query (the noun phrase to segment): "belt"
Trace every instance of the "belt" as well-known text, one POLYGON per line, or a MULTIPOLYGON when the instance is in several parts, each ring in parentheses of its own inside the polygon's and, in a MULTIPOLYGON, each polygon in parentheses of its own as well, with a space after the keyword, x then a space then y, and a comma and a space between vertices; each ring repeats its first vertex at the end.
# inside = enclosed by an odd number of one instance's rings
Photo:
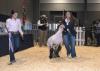
POLYGON ((8 33, 15 34, 19 34, 19 32, 10 32, 8 33))

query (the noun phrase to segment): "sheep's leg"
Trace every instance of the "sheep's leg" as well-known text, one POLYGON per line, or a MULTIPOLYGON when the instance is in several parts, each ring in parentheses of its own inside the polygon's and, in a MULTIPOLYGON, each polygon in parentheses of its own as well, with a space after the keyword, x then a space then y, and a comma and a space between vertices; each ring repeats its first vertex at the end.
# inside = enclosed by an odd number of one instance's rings
POLYGON ((58 45, 57 45, 53 48, 54 50, 54 56, 55 58, 58 57, 58 51, 57 51, 58 49, 58 45))
POLYGON ((50 48, 49 55, 50 60, 52 57, 53 59, 53 48, 50 48))
POLYGON ((60 52, 62 47, 60 46, 62 45, 59 45, 56 52, 56 56, 59 57, 60 57, 59 52, 60 52))
POLYGON ((53 54, 56 59, 57 55, 57 47, 55 47, 54 50, 54 54, 53 54))

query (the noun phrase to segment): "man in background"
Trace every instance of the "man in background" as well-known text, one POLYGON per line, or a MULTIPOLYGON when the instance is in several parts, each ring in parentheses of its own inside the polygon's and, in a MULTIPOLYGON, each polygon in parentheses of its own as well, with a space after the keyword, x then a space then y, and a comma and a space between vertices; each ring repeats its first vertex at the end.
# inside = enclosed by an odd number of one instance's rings
POLYGON ((38 24, 39 34, 39 45, 40 47, 45 46, 46 46, 47 36, 47 31, 48 25, 47 16, 45 15, 41 15, 41 16, 37 23, 38 24))

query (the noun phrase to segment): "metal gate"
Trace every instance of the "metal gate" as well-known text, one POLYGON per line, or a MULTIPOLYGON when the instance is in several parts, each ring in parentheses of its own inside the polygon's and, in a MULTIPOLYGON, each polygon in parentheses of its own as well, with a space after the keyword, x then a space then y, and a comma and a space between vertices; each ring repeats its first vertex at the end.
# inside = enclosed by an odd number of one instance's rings
MULTIPOLYGON (((85 27, 76 27, 75 29, 77 33, 76 36, 76 45, 84 45, 85 41, 85 31, 84 31, 81 29, 85 27)), ((48 38, 49 37, 55 33, 58 25, 58 23, 51 23, 53 24, 49 23, 49 27, 47 31, 48 31, 47 34, 47 40, 48 38)), ((39 35, 37 34, 39 34, 38 29, 38 28, 37 24, 33 24, 33 29, 32 34, 33 32, 34 43, 39 41, 38 40, 39 35)))

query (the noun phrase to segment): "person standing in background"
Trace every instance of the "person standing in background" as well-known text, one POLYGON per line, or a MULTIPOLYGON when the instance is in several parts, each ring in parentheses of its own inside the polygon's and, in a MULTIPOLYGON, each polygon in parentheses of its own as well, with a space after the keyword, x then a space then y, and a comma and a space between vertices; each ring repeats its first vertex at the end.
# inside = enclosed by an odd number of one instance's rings
POLYGON ((17 18, 18 14, 17 12, 13 11, 11 13, 11 18, 7 19, 6 22, 6 26, 8 31, 9 37, 9 49, 10 61, 9 65, 10 65, 16 62, 15 55, 14 57, 14 53, 19 47, 19 32, 20 34, 23 39, 23 32, 21 28, 21 22, 19 18, 17 18))
POLYGON ((25 22, 24 27, 23 25, 24 31, 31 31, 32 29, 32 23, 28 20, 30 19, 26 19, 25 22))
POLYGON ((42 15, 38 21, 37 24, 38 24, 39 34, 39 46, 42 47, 43 45, 46 46, 47 38, 47 31, 48 25, 47 16, 46 15, 42 15))
POLYGON ((75 22, 73 17, 72 12, 69 11, 65 13, 65 20, 64 18, 63 23, 65 27, 63 33, 63 35, 65 47, 67 51, 67 56, 70 57, 75 58, 76 57, 75 44, 76 41, 75 40, 76 32, 74 28, 75 28, 75 22))
POLYGON ((97 45, 98 46, 100 46, 100 20, 97 21, 99 22, 95 24, 96 31, 95 34, 97 45))

